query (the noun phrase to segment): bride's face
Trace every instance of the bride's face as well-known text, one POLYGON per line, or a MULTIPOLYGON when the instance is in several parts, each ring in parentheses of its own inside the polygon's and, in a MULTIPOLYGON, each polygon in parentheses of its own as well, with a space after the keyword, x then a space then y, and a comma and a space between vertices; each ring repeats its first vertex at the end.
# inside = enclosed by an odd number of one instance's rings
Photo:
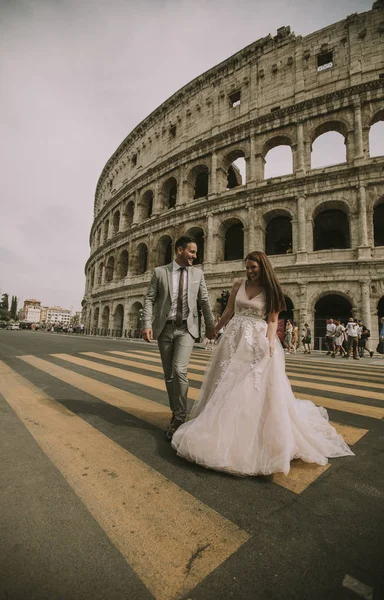
POLYGON ((255 261, 247 260, 246 263, 246 270, 247 278, 249 282, 255 283, 259 282, 261 275, 261 271, 259 263, 255 261))

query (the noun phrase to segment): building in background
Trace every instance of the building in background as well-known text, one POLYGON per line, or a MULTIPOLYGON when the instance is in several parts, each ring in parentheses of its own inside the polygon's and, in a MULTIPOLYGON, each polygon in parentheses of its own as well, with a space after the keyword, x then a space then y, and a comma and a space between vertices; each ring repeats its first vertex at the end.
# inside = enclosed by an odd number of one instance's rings
POLYGON ((64 326, 69 326, 71 319, 71 312, 69 309, 65 309, 60 307, 44 307, 44 320, 40 321, 48 325, 53 325, 60 324, 64 326))
POLYGON ((41 318, 41 302, 37 300, 33 299, 29 299, 24 301, 23 308, 21 312, 22 316, 21 320, 28 323, 39 323, 41 318))

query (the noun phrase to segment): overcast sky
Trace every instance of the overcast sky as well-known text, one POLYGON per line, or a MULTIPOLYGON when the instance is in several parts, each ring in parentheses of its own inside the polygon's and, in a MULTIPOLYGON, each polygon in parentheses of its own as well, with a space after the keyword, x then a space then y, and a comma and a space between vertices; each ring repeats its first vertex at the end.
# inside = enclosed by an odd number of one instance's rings
POLYGON ((27 298, 37 298, 44 305, 58 305, 79 311, 84 290, 84 264, 89 255, 88 237, 93 215, 94 192, 98 178, 106 161, 131 130, 154 109, 187 82, 252 42, 288 24, 297 35, 305 35, 344 18, 349 14, 369 10, 374 0, 323 0, 319 3, 303 0, 89 0, 0 0, 0 157, 2 170, 0 212, 0 292, 18 296, 20 302, 27 298))

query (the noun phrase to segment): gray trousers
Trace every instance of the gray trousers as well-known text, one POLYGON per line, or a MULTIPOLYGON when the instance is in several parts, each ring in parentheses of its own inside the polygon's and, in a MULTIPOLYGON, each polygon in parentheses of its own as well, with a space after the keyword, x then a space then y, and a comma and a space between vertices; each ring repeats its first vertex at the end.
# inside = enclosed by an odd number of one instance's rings
POLYGON ((195 340, 189 332, 186 324, 177 327, 171 323, 166 323, 164 328, 158 339, 158 345, 161 357, 163 368, 165 381, 168 394, 170 407, 174 417, 185 421, 187 411, 187 397, 189 384, 187 374, 188 364, 195 340))

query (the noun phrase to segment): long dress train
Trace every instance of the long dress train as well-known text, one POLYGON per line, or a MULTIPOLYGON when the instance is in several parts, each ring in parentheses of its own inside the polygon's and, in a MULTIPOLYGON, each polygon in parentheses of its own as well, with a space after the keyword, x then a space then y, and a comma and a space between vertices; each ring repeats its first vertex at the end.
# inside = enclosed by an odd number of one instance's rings
POLYGON ((274 356, 269 356, 269 343, 266 337, 265 291, 250 299, 246 296, 244 279, 236 296, 235 313, 220 340, 207 371, 201 390, 199 400, 194 404, 189 420, 180 427, 173 436, 172 445, 179 455, 202 466, 239 475, 266 475, 277 472, 288 474, 291 460, 297 457, 308 463, 326 464, 329 459, 354 454, 328 420, 327 411, 307 400, 296 399, 285 372, 285 358, 283 349, 276 336, 274 356))

